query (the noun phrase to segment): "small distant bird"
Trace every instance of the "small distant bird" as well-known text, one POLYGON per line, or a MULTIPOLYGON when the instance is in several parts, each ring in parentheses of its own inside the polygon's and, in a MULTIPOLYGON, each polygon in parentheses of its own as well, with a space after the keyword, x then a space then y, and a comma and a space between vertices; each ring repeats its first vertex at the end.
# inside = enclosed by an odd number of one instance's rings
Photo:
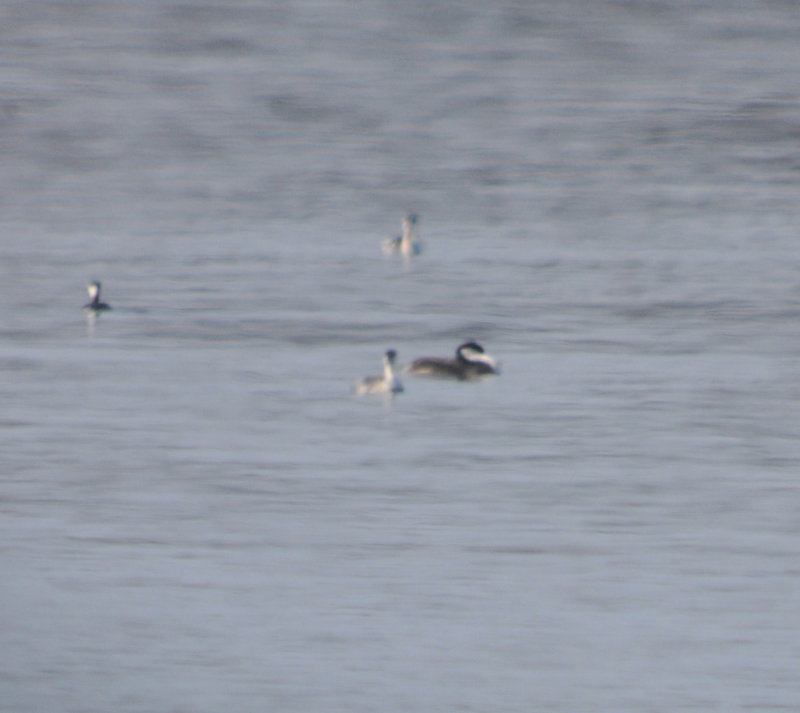
POLYGON ((422 250, 421 242, 413 235, 418 222, 418 218, 416 214, 409 214, 402 220, 402 234, 398 236, 386 239, 383 243, 383 251, 387 254, 406 257, 406 258, 420 254, 422 250))
POLYGON ((500 374, 499 364, 485 352, 482 346, 476 342, 467 342, 460 345, 456 350, 455 358, 423 357, 415 360, 406 369, 407 373, 445 378, 451 378, 464 381, 474 379, 493 374, 500 374))
POLYGON ((101 285, 100 281, 93 281, 87 285, 87 290, 90 297, 90 302, 83 306, 83 310, 94 313, 110 310, 111 308, 108 304, 100 301, 101 285))
POLYGON ((403 385, 394 373, 393 369, 397 354, 395 350, 391 349, 386 351, 383 357, 383 376, 369 376, 356 382, 354 392, 358 395, 383 393, 388 394, 398 393, 403 391, 403 385))

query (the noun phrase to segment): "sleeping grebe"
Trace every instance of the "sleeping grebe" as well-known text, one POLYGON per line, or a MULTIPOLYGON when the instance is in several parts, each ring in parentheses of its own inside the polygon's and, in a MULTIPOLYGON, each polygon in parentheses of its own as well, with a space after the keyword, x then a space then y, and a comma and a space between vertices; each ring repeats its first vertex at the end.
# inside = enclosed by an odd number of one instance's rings
POLYGON ((421 245, 414 235, 414 230, 418 222, 418 218, 416 214, 409 214, 402 220, 402 235, 386 239, 383 244, 383 251, 387 254, 406 257, 414 256, 421 253, 421 245))
POLYGON ((469 380, 492 374, 499 374, 500 370, 498 363, 484 351, 481 345, 475 342, 467 342, 462 344, 457 348, 455 358, 451 359, 434 357, 425 357, 417 359, 406 368, 408 373, 419 375, 424 375, 462 380, 469 380))
POLYGON ((382 393, 387 394, 399 393, 403 391, 403 385, 394 373, 393 368, 397 355, 395 350, 388 350, 383 357, 383 367, 384 371, 383 376, 374 376, 366 377, 356 382, 354 390, 357 395, 382 393))
POLYGON ((87 290, 91 301, 82 307, 84 310, 94 313, 110 310, 111 308, 108 304, 100 301, 101 282, 97 281, 93 281, 87 285, 87 290))

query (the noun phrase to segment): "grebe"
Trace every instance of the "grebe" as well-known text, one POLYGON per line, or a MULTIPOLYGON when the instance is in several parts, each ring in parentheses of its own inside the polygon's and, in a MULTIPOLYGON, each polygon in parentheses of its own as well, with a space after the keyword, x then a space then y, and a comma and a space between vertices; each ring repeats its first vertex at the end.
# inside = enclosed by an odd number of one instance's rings
POLYGON ((483 376, 500 373, 500 368, 497 362, 485 352, 482 346, 475 342, 466 342, 457 347, 455 359, 432 357, 425 357, 417 359, 407 367, 407 373, 465 380, 475 379, 483 376))
POLYGON ((383 376, 374 376, 366 377, 356 382, 354 390, 357 395, 383 393, 387 394, 394 393, 398 393, 403 391, 403 385, 394 373, 393 368, 397 354, 395 350, 388 350, 383 357, 383 367, 384 371, 383 376))
POLYGON ((417 255, 421 253, 421 245, 414 235, 414 230, 418 222, 418 218, 416 214, 409 214, 402 220, 402 235, 386 239, 383 244, 383 250, 386 254, 408 257, 417 255))
POLYGON ((112 309, 108 304, 100 301, 101 283, 98 281, 94 281, 87 285, 87 290, 91 301, 83 306, 83 310, 95 313, 112 309))

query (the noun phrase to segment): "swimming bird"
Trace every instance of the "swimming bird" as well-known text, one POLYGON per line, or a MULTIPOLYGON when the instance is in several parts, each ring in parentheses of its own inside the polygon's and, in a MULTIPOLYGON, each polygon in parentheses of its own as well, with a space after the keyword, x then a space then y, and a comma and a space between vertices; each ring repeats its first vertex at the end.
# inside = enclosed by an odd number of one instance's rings
POLYGON ((394 373, 393 369, 397 354, 395 350, 391 349, 386 351, 383 357, 383 376, 374 376, 366 377, 356 382, 354 390, 357 395, 382 393, 387 394, 398 393, 404 391, 403 386, 399 379, 394 373))
POLYGON ((483 376, 500 373, 499 364, 485 352, 482 346, 473 341, 461 344, 456 350, 454 359, 434 357, 424 357, 417 359, 406 368, 407 373, 462 380, 469 380, 479 378, 483 376))
POLYGON ((112 309, 107 303, 100 301, 101 283, 98 281, 93 281, 87 285, 87 290, 91 301, 83 306, 83 310, 95 313, 112 309))
POLYGON ((406 257, 406 258, 420 254, 422 249, 421 243, 414 237, 414 230, 418 222, 418 216, 415 214, 407 214, 402 222, 402 235, 391 238, 387 238, 383 244, 383 251, 387 254, 406 257))

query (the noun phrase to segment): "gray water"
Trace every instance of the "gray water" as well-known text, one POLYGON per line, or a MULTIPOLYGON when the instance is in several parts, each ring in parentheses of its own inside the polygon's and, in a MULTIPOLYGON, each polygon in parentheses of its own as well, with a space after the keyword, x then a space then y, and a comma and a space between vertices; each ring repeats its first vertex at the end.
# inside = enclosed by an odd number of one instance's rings
POLYGON ((506 2, 113 2, 6 1, 0 8, 0 374, 0 566, 0 710, 17 713, 474 711, 549 712, 797 711, 800 706, 800 496, 798 490, 800 399, 800 192, 800 10, 795 2, 692 2, 685 0, 506 2), (448 355, 465 339, 477 339, 503 364, 503 375, 471 385, 404 377, 406 391, 391 401, 350 395, 354 379, 379 371, 382 351, 394 347, 402 363, 422 355, 448 355), (419 213, 425 252, 408 265, 381 255, 380 244, 410 209, 419 213), (90 279, 100 279, 113 310, 91 325, 80 309, 90 279))

